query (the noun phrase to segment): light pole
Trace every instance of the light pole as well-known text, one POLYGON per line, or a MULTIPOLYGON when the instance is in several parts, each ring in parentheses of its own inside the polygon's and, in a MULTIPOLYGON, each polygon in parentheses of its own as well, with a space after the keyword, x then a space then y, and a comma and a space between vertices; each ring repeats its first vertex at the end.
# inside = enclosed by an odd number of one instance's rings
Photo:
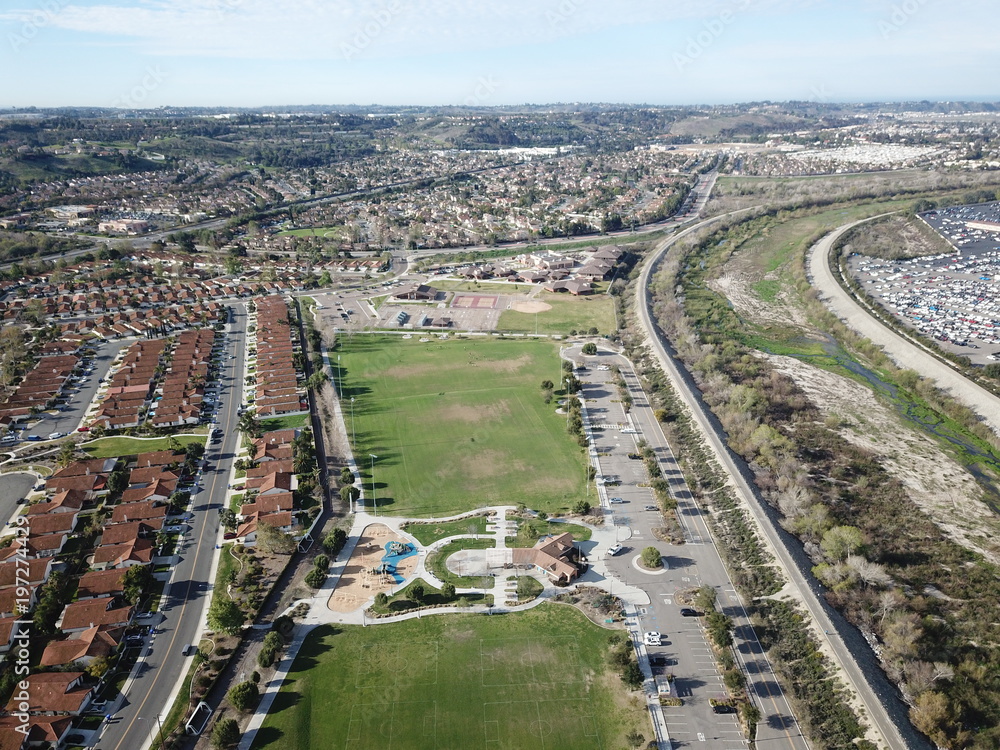
MULTIPOLYGON (((164 746, 164 739, 163 735, 162 726, 159 714, 156 714, 155 716, 158 729, 160 748, 163 750, 164 746)), ((149 721, 144 717, 136 717, 140 720, 149 721)), ((152 731, 152 726, 150 726, 150 734, 152 731)))
POLYGON ((377 516, 377 506, 375 490, 375 475, 374 462, 377 456, 373 454, 369 454, 371 459, 372 485, 372 503, 375 515, 377 516))

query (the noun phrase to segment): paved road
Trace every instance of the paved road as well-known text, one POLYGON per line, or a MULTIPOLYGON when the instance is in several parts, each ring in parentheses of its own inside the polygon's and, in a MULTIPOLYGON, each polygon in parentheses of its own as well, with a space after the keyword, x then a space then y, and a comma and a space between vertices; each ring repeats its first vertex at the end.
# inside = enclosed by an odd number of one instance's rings
POLYGON ((644 391, 628 360, 607 351, 595 356, 582 356, 578 345, 566 353, 589 368, 579 376, 584 382, 583 392, 593 447, 603 478, 621 481, 620 485, 601 487, 602 500, 617 497, 624 503, 605 503, 625 550, 606 561, 607 568, 622 582, 642 589, 649 597, 650 605, 638 609, 638 616, 627 624, 635 632, 659 631, 664 637, 663 646, 640 647, 641 654, 666 657, 666 667, 651 672, 674 675, 673 693, 685 701, 682 707, 662 707, 663 719, 672 744, 680 746, 703 741, 722 748, 746 745, 736 716, 715 714, 709 701, 728 697, 700 618, 681 616, 677 595, 704 585, 715 587, 719 609, 734 619, 734 648, 748 682, 750 694, 763 715, 756 740, 763 747, 805 750, 809 747, 767 659, 712 538, 702 510, 696 506, 644 391), (657 541, 652 528, 666 525, 656 504, 648 485, 649 477, 642 461, 628 458, 636 453, 641 439, 655 451, 661 470, 679 501, 678 513, 686 543, 678 545, 657 541), (654 545, 662 554, 666 568, 660 573, 645 573, 636 562, 643 548, 654 545), (618 365, 634 402, 629 414, 625 415, 611 372, 597 367, 618 365))
POLYGON ((809 576, 809 563, 797 541, 779 528, 774 513, 751 487, 749 469, 739 463, 726 444, 723 430, 702 400, 689 376, 675 360, 651 315, 650 279, 667 249, 679 239, 725 217, 724 215, 697 224, 660 244, 644 267, 637 286, 637 310, 654 352, 664 371, 693 416, 696 424, 753 516, 767 543, 784 571, 797 598, 803 602, 819 630, 823 631, 838 665, 864 705, 869 719, 885 745, 892 748, 929 748, 926 739, 909 724, 897 690, 888 681, 867 645, 857 632, 822 599, 822 592, 817 582, 809 576))
POLYGON ((183 538, 179 561, 174 568, 172 582, 163 602, 163 618, 149 621, 163 630, 147 645, 143 661, 146 665, 129 687, 123 705, 116 706, 114 723, 106 724, 99 745, 106 750, 132 750, 148 746, 157 715, 164 716, 170 709, 170 697, 177 682, 188 670, 191 660, 181 654, 187 645, 199 643, 203 626, 203 612, 211 591, 211 572, 219 536, 218 510, 224 505, 231 466, 240 438, 237 430, 240 387, 243 381, 246 346, 246 311, 242 304, 233 307, 233 321, 226 345, 227 356, 220 376, 224 388, 221 408, 217 414, 218 425, 224 432, 222 443, 207 448, 205 469, 192 502, 194 518, 183 538), (228 359, 229 354, 237 355, 235 360, 228 359))
POLYGON ((26 497, 38 479, 34 474, 19 473, 0 474, 0 530, 8 520, 13 518, 19 507, 19 501, 26 497))
POLYGON ((829 260, 832 247, 842 235, 856 225, 880 217, 874 217, 840 227, 823 238, 811 248, 807 256, 807 270, 813 284, 823 295, 825 304, 852 329, 881 347, 898 364, 917 371, 922 375, 935 380, 937 384, 983 418, 996 433, 1000 435, 1000 398, 967 379, 953 368, 918 343, 899 334, 877 320, 872 313, 840 286, 831 268, 829 260))

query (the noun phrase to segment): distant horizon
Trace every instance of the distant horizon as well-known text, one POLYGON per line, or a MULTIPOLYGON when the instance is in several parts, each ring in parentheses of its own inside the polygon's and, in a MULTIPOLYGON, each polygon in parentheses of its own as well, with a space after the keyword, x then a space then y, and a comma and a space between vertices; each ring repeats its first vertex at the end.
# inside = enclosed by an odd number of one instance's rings
POLYGON ((385 102, 382 106, 526 106, 526 102, 630 102, 638 106, 719 106, 744 102, 886 103, 924 100, 984 102, 998 99, 993 73, 1000 68, 1000 47, 990 34, 969 31, 1000 26, 1000 6, 987 0, 651 0, 619 0, 611 7, 582 0, 327 0, 8 0, 0 14, 0 62, 8 72, 0 97, 8 108, 104 107, 131 110, 165 106, 261 108, 269 101, 385 102))
POLYGON ((659 109, 688 108, 695 109, 704 108, 762 106, 805 105, 824 107, 896 106, 909 104, 952 105, 994 105, 1000 108, 1000 94, 995 97, 973 98, 939 98, 825 101, 821 103, 807 100, 749 100, 741 101, 669 103, 590 101, 558 102, 524 102, 516 104, 480 105, 376 102, 302 103, 260 104, 215 104, 193 105, 167 103, 153 107, 112 107, 105 105, 81 104, 29 105, 6 105, 0 102, 0 112, 15 111, 47 111, 69 109, 115 110, 121 112, 154 112, 164 110, 203 109, 220 110, 220 112, 266 110, 280 112, 289 109, 335 109, 342 108, 365 109, 454 109, 474 111, 507 110, 522 108, 563 108, 570 109, 578 107, 613 108, 655 108, 659 109))

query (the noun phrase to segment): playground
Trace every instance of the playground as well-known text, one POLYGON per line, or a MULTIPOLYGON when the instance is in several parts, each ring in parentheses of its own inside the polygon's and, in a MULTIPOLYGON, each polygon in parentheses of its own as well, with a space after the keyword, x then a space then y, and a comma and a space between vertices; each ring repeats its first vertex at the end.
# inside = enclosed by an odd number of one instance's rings
POLYGON ((412 575, 417 565, 417 551, 409 542, 385 525, 376 523, 365 528, 344 570, 336 589, 328 601, 328 607, 335 612, 346 613, 356 611, 378 593, 390 591, 412 575))

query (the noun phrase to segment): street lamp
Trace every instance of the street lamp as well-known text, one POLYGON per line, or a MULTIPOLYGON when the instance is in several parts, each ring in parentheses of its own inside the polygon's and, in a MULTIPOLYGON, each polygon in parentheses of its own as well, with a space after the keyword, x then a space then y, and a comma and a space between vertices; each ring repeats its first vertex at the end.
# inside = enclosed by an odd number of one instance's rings
MULTIPOLYGON (((161 750, 163 750, 165 746, 163 734, 162 726, 159 714, 155 715, 158 730, 160 745, 161 750)), ((140 720, 149 721, 144 717, 136 717, 140 720)), ((152 730, 152 727, 149 728, 152 730)))
POLYGON ((374 511, 375 515, 377 515, 377 505, 375 493, 375 477, 374 462, 377 456, 373 454, 369 454, 371 459, 372 485, 372 504, 374 511))

